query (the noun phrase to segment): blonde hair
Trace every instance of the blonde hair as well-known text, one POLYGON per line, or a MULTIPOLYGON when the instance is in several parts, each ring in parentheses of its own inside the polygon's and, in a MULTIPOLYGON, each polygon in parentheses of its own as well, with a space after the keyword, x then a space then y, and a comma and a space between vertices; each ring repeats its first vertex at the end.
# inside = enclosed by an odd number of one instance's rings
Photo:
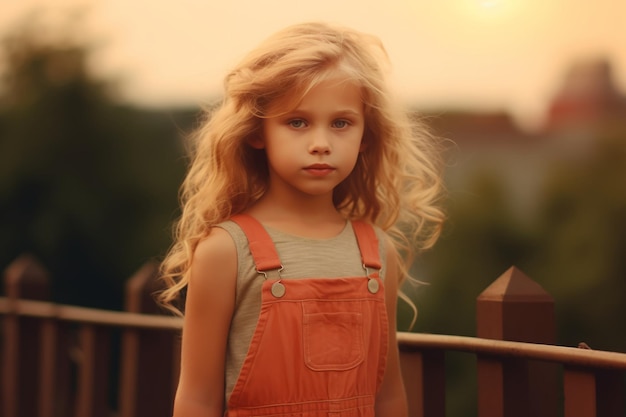
POLYGON ((195 133, 190 168, 181 188, 182 214, 176 225, 174 243, 162 264, 162 276, 168 288, 159 295, 161 303, 175 310, 174 303, 187 284, 192 255, 199 241, 207 236, 213 226, 249 208, 263 195, 268 185, 268 170, 264 150, 255 149, 247 143, 260 133, 263 118, 268 117, 267 107, 276 100, 286 100, 295 106, 312 87, 340 71, 362 88, 365 120, 364 142, 366 146, 350 176, 335 189, 333 199, 337 208, 349 219, 363 219, 379 226, 394 238, 398 251, 405 255, 432 246, 439 234, 444 215, 438 206, 442 186, 438 153, 434 148, 433 138, 421 124, 396 107, 390 96, 386 80, 388 57, 379 38, 350 29, 322 23, 306 23, 289 27, 275 34, 250 53, 225 79, 225 94, 221 105, 206 113, 206 120, 195 133))

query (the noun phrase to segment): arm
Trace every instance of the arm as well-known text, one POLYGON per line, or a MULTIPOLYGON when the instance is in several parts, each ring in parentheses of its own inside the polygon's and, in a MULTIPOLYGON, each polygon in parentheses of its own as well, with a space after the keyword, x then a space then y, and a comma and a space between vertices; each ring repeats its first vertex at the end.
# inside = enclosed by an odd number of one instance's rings
POLYGON ((223 416, 225 390, 224 383, 226 346, 231 318, 234 308, 237 267, 237 259, 236 248, 232 239, 226 231, 220 228, 214 228, 208 237, 200 243, 194 253, 190 271, 190 279, 188 284, 182 337, 180 378, 174 402, 174 417, 219 417, 223 416))
POLYGON ((398 255, 394 247, 392 242, 388 239, 386 243, 387 251, 387 270, 385 274, 385 293, 389 330, 389 343, 386 369, 380 390, 376 399, 376 416, 384 417, 388 416, 401 417, 406 417, 408 414, 407 401, 400 368, 398 348, 396 334, 396 312, 398 288, 400 277, 398 262, 398 255))

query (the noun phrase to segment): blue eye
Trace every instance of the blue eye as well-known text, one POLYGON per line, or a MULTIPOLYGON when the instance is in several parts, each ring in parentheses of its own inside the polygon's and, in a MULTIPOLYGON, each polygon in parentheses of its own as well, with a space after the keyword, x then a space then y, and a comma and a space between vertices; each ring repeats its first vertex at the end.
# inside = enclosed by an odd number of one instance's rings
POLYGON ((333 127, 340 129, 346 128, 350 123, 346 120, 341 119, 333 122, 333 127))
POLYGON ((296 129, 298 129, 302 128, 306 126, 305 121, 301 119, 292 119, 287 122, 288 125, 296 129))

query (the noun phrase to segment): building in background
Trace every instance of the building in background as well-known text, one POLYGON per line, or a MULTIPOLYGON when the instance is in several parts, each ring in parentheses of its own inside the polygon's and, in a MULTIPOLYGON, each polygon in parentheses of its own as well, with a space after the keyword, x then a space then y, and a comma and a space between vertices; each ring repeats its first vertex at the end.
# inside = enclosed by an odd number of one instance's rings
POLYGON ((613 78, 612 66, 608 60, 599 59, 579 62, 571 67, 560 88, 549 107, 545 127, 547 131, 556 131, 583 128, 605 124, 626 123, 626 95, 618 89, 613 78))
POLYGON ((543 126, 535 132, 525 131, 519 127, 507 112, 478 113, 458 111, 429 112, 425 119, 437 136, 444 138, 449 145, 447 179, 454 198, 454 190, 471 190, 477 178, 498 178, 511 205, 519 215, 527 218, 532 216, 542 195, 545 181, 556 164, 583 161, 592 156, 598 144, 598 139, 604 136, 626 133, 626 94, 617 88, 609 61, 601 59, 574 63, 568 71, 547 108, 543 126))

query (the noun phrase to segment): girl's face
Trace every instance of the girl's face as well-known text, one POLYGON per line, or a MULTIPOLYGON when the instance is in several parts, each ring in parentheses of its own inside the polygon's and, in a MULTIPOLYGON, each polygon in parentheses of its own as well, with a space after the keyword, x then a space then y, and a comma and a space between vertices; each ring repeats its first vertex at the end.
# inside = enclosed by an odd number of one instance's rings
POLYGON ((265 148, 269 169, 269 193, 286 192, 292 195, 332 197, 332 191, 353 171, 359 152, 363 149, 362 140, 364 129, 364 107, 361 96, 361 88, 343 76, 328 79, 315 86, 307 93, 296 107, 285 113, 278 111, 287 99, 279 101, 270 106, 269 114, 281 114, 263 120, 262 136, 251 143, 254 148, 265 148))

